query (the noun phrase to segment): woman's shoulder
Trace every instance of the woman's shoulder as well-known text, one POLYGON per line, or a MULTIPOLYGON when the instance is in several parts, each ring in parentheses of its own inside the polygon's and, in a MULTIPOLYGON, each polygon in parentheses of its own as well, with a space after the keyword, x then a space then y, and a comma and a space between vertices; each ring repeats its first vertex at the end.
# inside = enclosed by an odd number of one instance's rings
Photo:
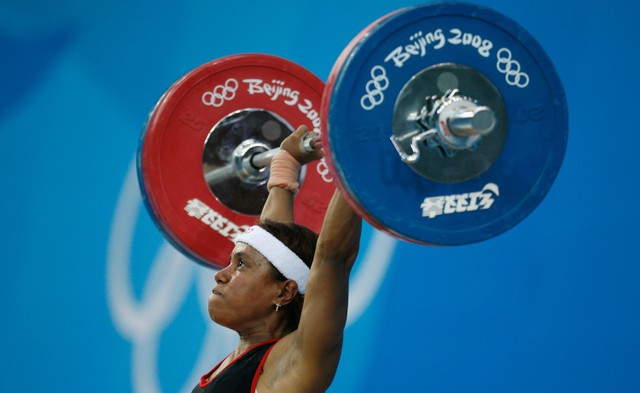
POLYGON ((314 392, 324 392, 328 387, 333 379, 339 358, 331 359, 323 365, 328 367, 318 367, 318 362, 311 357, 305 356, 300 337, 300 332, 296 330, 281 339, 272 347, 264 364, 261 376, 258 381, 257 391, 261 393, 287 392, 291 391, 299 393, 314 392), (331 362, 335 362, 336 367, 329 367, 331 362))
POLYGON ((275 387, 280 386, 289 379, 289 375, 296 369, 296 365, 300 360, 300 348, 298 348, 296 343, 297 335, 297 330, 283 337, 272 346, 264 363, 261 375, 258 384, 258 391, 261 393, 267 393, 271 391, 276 391, 275 387))

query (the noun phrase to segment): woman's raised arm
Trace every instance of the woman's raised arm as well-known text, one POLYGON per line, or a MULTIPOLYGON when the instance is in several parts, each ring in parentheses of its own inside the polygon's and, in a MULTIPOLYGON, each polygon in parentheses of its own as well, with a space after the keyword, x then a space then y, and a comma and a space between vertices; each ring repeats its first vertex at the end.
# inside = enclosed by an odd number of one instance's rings
MULTIPOLYGON (((293 199, 294 193, 286 188, 276 187, 271 187, 266 201, 261 213, 260 219, 267 219, 282 222, 294 222, 293 199)), ((309 132, 306 126, 300 126, 297 130, 285 139, 281 144, 280 149, 288 152, 301 166, 322 158, 321 144, 315 140, 311 145, 314 151, 308 152, 302 148, 302 142, 304 138, 309 132)))

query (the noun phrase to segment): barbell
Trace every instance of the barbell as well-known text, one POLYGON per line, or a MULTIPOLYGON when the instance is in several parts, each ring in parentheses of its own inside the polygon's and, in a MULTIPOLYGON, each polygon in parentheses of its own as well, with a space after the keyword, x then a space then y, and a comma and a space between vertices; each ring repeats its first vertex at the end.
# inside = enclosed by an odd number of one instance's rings
MULTIPOLYGON (((288 60, 265 54, 241 54, 221 58, 200 66, 176 81, 162 96, 150 114, 140 141, 138 156, 139 182, 149 213, 168 240, 194 260, 217 268, 226 264, 235 236, 257 220, 267 196, 268 165, 283 139, 294 131, 293 125, 305 124, 324 141, 324 158, 302 168, 300 190, 294 199, 295 221, 319 232, 330 197, 337 186, 355 210, 371 225, 398 238, 415 243, 433 245, 460 245, 486 240, 507 231, 528 216, 545 197, 559 172, 567 145, 568 129, 567 105, 562 84, 549 57, 531 35, 513 20, 489 8, 463 3, 436 3, 396 10, 368 25, 347 45, 332 68, 326 85, 308 70, 288 60)), ((306 139, 307 149, 315 139, 306 139)))

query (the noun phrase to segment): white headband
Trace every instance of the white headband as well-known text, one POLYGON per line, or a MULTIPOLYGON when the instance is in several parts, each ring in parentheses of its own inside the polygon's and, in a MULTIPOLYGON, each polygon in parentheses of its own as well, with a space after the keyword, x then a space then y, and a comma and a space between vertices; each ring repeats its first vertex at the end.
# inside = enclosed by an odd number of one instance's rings
POLYGON ((306 289, 306 285, 309 274, 309 268, 297 255, 270 233, 258 226, 251 226, 244 232, 235 237, 234 242, 236 243, 240 242, 245 243, 257 250, 261 254, 283 274, 287 279, 291 279, 297 283, 299 293, 304 294, 306 289))

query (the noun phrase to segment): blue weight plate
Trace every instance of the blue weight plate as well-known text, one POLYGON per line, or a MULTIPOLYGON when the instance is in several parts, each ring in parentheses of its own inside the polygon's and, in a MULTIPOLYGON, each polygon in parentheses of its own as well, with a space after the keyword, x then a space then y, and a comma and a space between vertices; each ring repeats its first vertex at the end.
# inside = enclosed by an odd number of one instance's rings
POLYGON ((491 9, 464 3, 434 3, 400 10, 371 24, 347 46, 332 70, 325 89, 322 112, 327 125, 325 155, 336 177, 338 187, 345 192, 352 205, 371 224, 401 239, 422 244, 445 245, 467 244, 488 239, 508 230, 528 216, 546 196, 560 169, 566 148, 568 135, 567 104, 562 84, 550 59, 535 39, 514 21, 491 9), (408 81, 425 70, 443 64, 453 64, 471 68, 488 80, 500 94, 504 107, 500 119, 506 126, 504 138, 489 168, 461 181, 438 181, 422 176, 402 161, 391 142, 396 99, 408 81))

